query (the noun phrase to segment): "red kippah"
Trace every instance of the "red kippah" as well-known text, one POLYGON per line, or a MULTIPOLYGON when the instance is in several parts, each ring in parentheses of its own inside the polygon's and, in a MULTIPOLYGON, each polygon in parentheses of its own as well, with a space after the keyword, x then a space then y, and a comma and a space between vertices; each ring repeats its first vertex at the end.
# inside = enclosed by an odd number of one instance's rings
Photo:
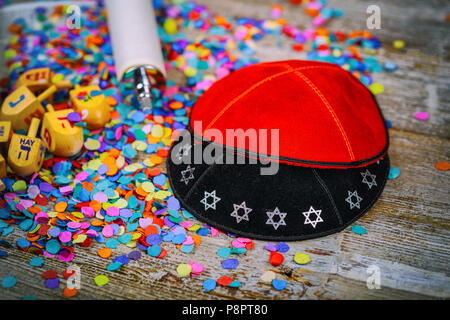
POLYGON ((381 113, 374 98, 368 89, 349 72, 334 64, 312 61, 289 60, 285 61, 255 64, 240 69, 212 85, 197 101, 190 117, 190 125, 196 135, 203 136, 205 130, 212 128, 220 130, 225 135, 225 129, 279 129, 279 154, 268 154, 272 156, 278 156, 281 162, 299 165, 324 168, 355 167, 366 165, 378 160, 386 154, 388 146, 387 130, 381 113), (194 121, 202 121, 202 132, 195 132, 194 121))

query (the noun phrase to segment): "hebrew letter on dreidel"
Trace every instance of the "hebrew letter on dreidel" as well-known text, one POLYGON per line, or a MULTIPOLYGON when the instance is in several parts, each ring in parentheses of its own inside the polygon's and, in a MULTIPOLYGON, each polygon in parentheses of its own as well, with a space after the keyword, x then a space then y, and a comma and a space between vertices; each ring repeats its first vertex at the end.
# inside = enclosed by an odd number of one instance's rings
POLYGON ((11 101, 10 100, 9 105, 12 109, 13 108, 25 99, 25 95, 22 94, 22 96, 21 94, 19 100, 15 101, 16 102, 11 101))
POLYGON ((19 152, 18 159, 20 159, 22 155, 22 152, 23 151, 26 151, 27 152, 25 160, 28 160, 29 153, 31 150, 31 148, 27 146, 23 145, 22 146, 21 144, 20 149, 23 150, 19 152))

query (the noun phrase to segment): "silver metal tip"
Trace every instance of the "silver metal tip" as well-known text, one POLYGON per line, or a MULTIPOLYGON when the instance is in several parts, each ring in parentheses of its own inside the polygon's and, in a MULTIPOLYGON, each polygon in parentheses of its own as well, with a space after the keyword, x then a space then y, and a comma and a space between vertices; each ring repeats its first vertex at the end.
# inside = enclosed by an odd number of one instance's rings
POLYGON ((144 110, 144 113, 148 113, 147 114, 152 112, 152 102, 150 97, 143 97, 139 99, 138 99, 142 109, 143 112, 144 110))

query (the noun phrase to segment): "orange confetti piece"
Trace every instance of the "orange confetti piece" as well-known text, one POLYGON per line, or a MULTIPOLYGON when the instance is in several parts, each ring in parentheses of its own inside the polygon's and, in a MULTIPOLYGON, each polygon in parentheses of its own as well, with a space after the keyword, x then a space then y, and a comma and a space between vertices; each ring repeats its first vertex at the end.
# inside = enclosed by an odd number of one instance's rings
POLYGON ((67 298, 70 298, 76 295, 77 291, 78 290, 74 287, 68 287, 64 288, 63 292, 63 296, 67 298))
POLYGON ((152 156, 149 158, 150 162, 151 162, 156 165, 161 164, 163 160, 160 156, 156 155, 152 156))
POLYGON ((442 171, 446 171, 450 169, 450 163, 446 161, 442 161, 435 163, 435 168, 442 171))
POLYGON ((109 248, 104 248, 99 250, 98 249, 97 253, 100 257, 106 259, 110 257, 112 253, 112 250, 109 248))
POLYGON ((55 209, 56 211, 61 213, 63 212, 67 209, 68 205, 65 201, 61 201, 55 204, 55 209))

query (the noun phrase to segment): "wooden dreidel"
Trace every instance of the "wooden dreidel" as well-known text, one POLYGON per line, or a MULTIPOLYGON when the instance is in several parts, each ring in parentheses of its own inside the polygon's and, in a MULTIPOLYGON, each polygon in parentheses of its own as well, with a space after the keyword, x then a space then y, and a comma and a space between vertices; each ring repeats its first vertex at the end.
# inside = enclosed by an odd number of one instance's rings
POLYGON ((40 139, 36 137, 40 122, 39 118, 32 118, 27 135, 14 134, 12 137, 8 152, 8 163, 15 173, 21 176, 28 176, 36 172, 38 172, 42 165, 45 154, 45 148, 43 143, 40 139))
MULTIPOLYGON (((27 71, 22 74, 18 79, 15 86, 17 88, 23 85, 29 88, 33 92, 37 92, 42 90, 46 90, 48 88, 52 85, 51 72, 50 68, 36 68, 27 71)), ((67 80, 65 80, 52 83, 58 88, 70 88, 72 85, 71 81, 67 80)))
POLYGON ((11 126, 14 131, 22 129, 27 130, 31 122, 32 118, 41 118, 45 112, 41 102, 51 96, 56 90, 56 86, 52 85, 37 97, 25 86, 20 87, 7 96, 2 105, 0 116, 0 120, 5 121, 11 121, 11 126))
POLYGON ((6 154, 7 149, 9 145, 10 138, 12 137, 11 122, 9 121, 0 121, 0 153, 6 154))
POLYGON ((5 177, 6 177, 6 162, 3 156, 0 154, 0 192, 4 190, 5 190, 5 186, 3 182, 1 180, 2 179, 5 177))
POLYGON ((103 128, 110 119, 110 108, 101 90, 98 85, 84 86, 76 85, 74 89, 70 91, 70 97, 73 109, 81 113, 82 121, 86 123, 88 129, 98 129, 103 128))
POLYGON ((44 145, 49 151, 55 155, 65 157, 69 157, 74 155, 80 151, 83 145, 84 141, 83 131, 81 127, 75 126, 67 119, 69 113, 73 112, 73 109, 66 109, 55 111, 51 104, 47 104, 46 108, 48 112, 45 113, 42 120, 41 135, 44 145))

